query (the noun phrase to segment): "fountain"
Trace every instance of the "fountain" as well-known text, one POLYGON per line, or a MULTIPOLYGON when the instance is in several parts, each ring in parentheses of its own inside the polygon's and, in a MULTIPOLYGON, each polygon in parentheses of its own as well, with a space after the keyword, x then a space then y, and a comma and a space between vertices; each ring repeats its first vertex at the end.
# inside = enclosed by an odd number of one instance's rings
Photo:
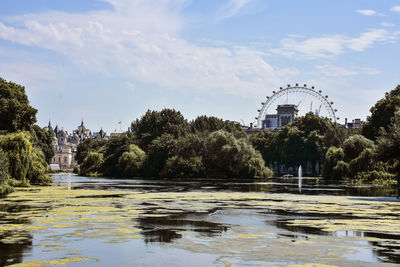
POLYGON ((299 192, 301 192, 302 184, 302 166, 300 165, 298 169, 298 184, 299 192))

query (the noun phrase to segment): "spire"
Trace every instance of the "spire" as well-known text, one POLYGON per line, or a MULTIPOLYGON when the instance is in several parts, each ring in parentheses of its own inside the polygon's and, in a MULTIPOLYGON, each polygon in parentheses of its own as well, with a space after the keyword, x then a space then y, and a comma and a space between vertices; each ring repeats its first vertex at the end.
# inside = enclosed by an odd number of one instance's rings
POLYGON ((84 124, 83 118, 82 116, 81 125, 82 127, 84 124))

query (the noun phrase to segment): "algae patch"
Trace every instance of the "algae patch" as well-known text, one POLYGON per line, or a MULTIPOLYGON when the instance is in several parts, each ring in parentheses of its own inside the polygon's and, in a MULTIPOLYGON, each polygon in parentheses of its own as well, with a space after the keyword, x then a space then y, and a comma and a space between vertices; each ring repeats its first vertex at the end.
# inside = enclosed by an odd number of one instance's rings
POLYGON ((75 263, 88 261, 92 261, 101 262, 98 259, 89 257, 68 257, 70 258, 66 258, 55 260, 47 260, 33 261, 12 265, 10 266, 27 267, 48 267, 56 265, 66 265, 71 263, 75 263))

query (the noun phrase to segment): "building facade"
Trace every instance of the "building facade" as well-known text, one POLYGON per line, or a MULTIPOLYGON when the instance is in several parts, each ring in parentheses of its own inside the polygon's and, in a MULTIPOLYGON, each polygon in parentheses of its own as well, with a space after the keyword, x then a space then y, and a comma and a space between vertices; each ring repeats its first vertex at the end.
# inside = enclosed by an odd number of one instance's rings
POLYGON ((63 129, 60 130, 57 125, 53 130, 50 121, 48 126, 43 128, 46 130, 52 132, 53 136, 53 145, 55 154, 51 161, 50 166, 55 169, 72 169, 78 166, 78 164, 75 158, 78 144, 88 138, 99 140, 108 138, 106 134, 102 129, 97 133, 93 134, 89 129, 85 127, 83 120, 82 120, 80 125, 71 134, 63 129))
POLYGON ((286 104, 282 105, 278 105, 277 110, 277 114, 267 114, 262 123, 262 128, 265 129, 273 130, 277 130, 286 125, 289 123, 293 122, 294 120, 297 116, 299 111, 296 105, 292 104, 286 104))

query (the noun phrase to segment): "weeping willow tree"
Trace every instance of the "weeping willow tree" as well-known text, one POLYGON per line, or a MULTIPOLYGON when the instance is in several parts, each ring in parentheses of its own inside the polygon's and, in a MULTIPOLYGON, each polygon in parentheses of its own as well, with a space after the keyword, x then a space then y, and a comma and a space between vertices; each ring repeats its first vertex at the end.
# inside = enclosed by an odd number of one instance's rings
POLYGON ((20 182, 17 184, 29 185, 31 182, 37 184, 46 184, 50 182, 49 178, 46 174, 47 163, 44 155, 40 148, 33 146, 31 141, 32 137, 28 132, 18 132, 4 135, 0 135, 0 147, 5 153, 8 160, 8 172, 10 177, 20 182))

